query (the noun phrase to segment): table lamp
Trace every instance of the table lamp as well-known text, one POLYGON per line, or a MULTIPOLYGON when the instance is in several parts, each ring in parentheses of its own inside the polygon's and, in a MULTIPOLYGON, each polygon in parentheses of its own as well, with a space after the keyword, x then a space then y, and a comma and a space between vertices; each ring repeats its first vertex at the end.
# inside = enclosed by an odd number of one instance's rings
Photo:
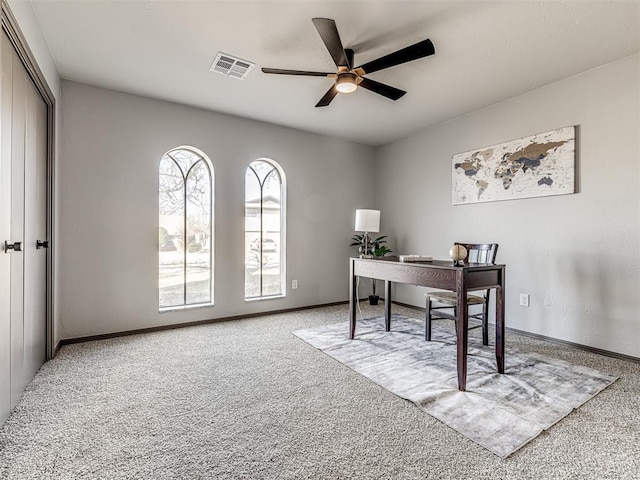
POLYGON ((369 239, 368 232, 379 232, 380 226, 380 210, 360 209, 356 209, 355 226, 355 230, 364 232, 363 239, 364 247, 364 251, 361 256, 363 258, 371 258, 372 256, 369 250, 369 239))

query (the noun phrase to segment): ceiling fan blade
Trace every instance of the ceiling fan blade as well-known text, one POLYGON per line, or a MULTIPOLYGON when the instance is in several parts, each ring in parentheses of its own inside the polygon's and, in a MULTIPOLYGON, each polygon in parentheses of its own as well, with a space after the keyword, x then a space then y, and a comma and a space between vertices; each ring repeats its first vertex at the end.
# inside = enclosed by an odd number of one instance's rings
POLYGON ((433 43, 428 39, 422 41, 382 57, 357 67, 358 74, 363 75, 405 63, 434 54, 435 50, 433 43), (361 68, 362 72, 359 71, 361 68))
POLYGON ((351 66, 347 57, 337 29, 335 21, 331 19, 321 18, 313 18, 312 21, 327 49, 338 67, 342 67, 346 66, 348 70, 351 70, 351 66))
POLYGON ((326 93, 321 99, 315 106, 316 107, 321 107, 328 106, 335 97, 339 92, 334 84, 326 93))
POLYGON ((273 74, 293 75, 306 76, 319 76, 321 77, 334 76, 337 74, 326 72, 314 72, 308 71, 290 70, 284 69, 266 68, 262 68, 262 73, 273 74))
POLYGON ((361 83, 360 81, 359 86, 386 97, 392 100, 397 100, 407 93, 404 91, 391 86, 366 78, 361 78, 361 83))

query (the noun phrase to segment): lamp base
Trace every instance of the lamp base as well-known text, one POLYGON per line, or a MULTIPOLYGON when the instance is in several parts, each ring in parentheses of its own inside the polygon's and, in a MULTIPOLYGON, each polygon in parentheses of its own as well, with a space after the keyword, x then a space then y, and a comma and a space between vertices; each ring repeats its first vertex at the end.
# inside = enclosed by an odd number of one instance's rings
POLYGON ((363 259, 369 259, 373 258, 373 255, 370 255, 360 254, 360 258, 363 259))

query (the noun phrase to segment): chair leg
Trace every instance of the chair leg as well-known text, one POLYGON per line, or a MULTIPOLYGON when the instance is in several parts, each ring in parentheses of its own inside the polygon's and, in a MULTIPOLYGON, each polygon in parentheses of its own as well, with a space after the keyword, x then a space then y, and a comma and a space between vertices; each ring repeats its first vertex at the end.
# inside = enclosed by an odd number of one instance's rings
POLYGON ((431 314, 432 302, 430 297, 427 297, 426 319, 425 320, 425 340, 427 341, 431 341, 431 314))
POLYGON ((483 304, 482 321, 482 340, 484 346, 488 345, 488 298, 487 301, 483 304))
POLYGON ((453 306, 452 308, 453 312, 453 315, 456 320, 454 320, 454 333, 458 332, 457 331, 457 307, 453 306))

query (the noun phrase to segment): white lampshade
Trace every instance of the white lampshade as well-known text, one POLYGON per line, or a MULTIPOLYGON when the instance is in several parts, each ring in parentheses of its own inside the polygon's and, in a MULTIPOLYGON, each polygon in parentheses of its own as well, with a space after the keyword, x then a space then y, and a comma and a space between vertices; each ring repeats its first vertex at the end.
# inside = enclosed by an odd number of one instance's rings
POLYGON ((355 231, 370 232, 379 232, 380 228, 380 210, 358 209, 356 210, 355 227, 355 231))

